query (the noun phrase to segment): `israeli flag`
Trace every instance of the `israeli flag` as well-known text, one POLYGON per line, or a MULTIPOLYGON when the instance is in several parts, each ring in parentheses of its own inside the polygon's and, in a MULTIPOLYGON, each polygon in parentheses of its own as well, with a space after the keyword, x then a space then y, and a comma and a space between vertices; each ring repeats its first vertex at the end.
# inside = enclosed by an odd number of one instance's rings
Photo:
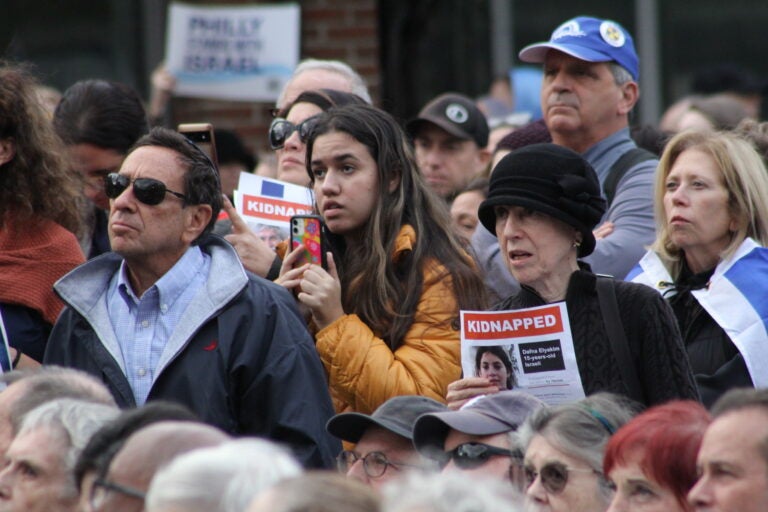
MULTIPOLYGON (((768 249, 760 246, 751 238, 746 238, 732 257, 719 263, 706 288, 692 291, 693 295, 730 338, 743 356, 752 380, 756 387, 768 387, 768 249)), ((656 253, 649 250, 629 274, 626 280, 647 285, 662 293, 670 289, 673 280, 656 253)))

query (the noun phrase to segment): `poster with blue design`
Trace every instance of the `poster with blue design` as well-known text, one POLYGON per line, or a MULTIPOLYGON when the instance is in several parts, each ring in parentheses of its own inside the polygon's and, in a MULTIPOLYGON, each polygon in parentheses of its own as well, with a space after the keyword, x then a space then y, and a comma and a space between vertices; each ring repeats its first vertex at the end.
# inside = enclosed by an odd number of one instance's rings
POLYGON ((274 102, 297 64, 299 56, 300 10, 298 4, 223 6, 188 5, 181 3, 172 3, 169 7, 165 59, 167 69, 176 79, 174 95, 229 100, 274 102))

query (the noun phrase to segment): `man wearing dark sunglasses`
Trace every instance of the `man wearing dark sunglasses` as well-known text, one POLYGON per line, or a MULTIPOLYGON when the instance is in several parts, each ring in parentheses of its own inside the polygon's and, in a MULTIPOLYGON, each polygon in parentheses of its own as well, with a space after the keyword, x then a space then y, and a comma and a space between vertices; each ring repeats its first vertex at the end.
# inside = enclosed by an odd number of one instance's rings
POLYGON ((521 391, 503 391, 497 393, 476 398, 457 411, 448 411, 425 414, 417 420, 414 429, 414 445, 421 454, 439 462, 446 471, 464 471, 505 480, 510 477, 521 486, 523 482, 522 465, 522 454, 517 446, 513 445, 511 436, 531 413, 544 405, 539 399, 521 391))
POLYGON ((203 152, 178 133, 158 127, 140 139, 126 157, 119 171, 106 176, 105 192, 110 199, 109 232, 113 252, 78 267, 57 283, 57 291, 67 305, 50 335, 45 357, 46 363, 78 368, 103 379, 121 407, 143 405, 147 400, 165 399, 185 404, 205 421, 231 433, 259 435, 290 444, 301 461, 310 466, 331 466, 340 445, 324 431, 324 423, 333 413, 322 366, 293 299, 285 290, 245 272, 233 247, 210 233, 223 201, 217 172, 203 152))
POLYGON ((447 411, 445 405, 427 397, 406 395, 394 397, 386 401, 370 415, 352 412, 338 414, 329 421, 326 428, 334 436, 349 443, 355 443, 354 448, 342 451, 337 458, 337 468, 349 478, 358 480, 377 489, 399 476, 404 471, 427 466, 413 446, 413 427, 418 417, 425 413, 447 411))

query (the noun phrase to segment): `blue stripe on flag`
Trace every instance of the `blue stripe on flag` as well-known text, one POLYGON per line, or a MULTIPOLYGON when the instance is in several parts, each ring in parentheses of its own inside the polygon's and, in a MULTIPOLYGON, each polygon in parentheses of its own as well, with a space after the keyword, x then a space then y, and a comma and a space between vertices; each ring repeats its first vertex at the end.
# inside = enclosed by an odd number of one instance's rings
POLYGON ((768 295, 765 284, 768 280, 768 249, 758 247, 745 256, 739 259, 724 275, 742 294, 762 320, 768 331, 768 295))
POLYGON ((626 281, 631 281, 636 277, 642 273, 643 273, 643 270, 640 264, 636 264, 624 279, 626 281))
POLYGON ((279 198, 283 198, 284 194, 284 185, 267 181, 266 180, 262 182, 261 193, 264 196, 274 197, 279 198))

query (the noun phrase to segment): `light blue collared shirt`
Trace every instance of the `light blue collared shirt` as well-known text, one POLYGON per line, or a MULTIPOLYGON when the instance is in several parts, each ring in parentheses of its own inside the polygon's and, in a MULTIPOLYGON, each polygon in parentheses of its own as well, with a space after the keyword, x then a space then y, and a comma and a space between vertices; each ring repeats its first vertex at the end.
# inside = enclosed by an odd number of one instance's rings
POLYGON ((154 381, 156 368, 162 352, 188 305, 200 288, 204 286, 210 269, 210 257, 202 252, 199 247, 193 246, 188 249, 175 265, 140 297, 136 297, 129 280, 127 267, 124 261, 110 281, 107 297, 107 309, 121 352, 127 379, 132 389, 137 405, 144 404, 154 381))

